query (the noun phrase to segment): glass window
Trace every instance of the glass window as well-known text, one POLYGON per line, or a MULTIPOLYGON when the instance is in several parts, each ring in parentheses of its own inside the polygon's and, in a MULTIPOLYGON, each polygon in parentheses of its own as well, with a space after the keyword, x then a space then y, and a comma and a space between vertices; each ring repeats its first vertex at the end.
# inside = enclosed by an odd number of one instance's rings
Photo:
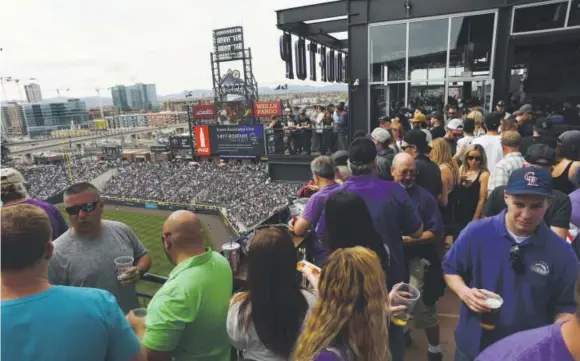
POLYGON ((580 0, 573 0, 571 3, 570 13, 569 15, 568 26, 580 26, 580 0))
POLYGON ((435 82, 433 83, 424 82, 420 83, 410 83, 408 95, 409 97, 408 104, 410 108, 415 109, 417 108, 422 109, 428 113, 435 111, 442 111, 445 104, 444 100, 445 90, 444 82, 435 82))
POLYGON ((451 20, 450 49, 450 61, 448 77, 469 77, 477 75, 488 75, 490 71, 490 67, 492 55, 492 48, 494 33, 494 29, 495 13, 481 15, 454 17, 451 20))
POLYGON ((446 75, 445 73, 447 54, 448 31, 449 19, 442 19, 412 22, 409 25, 409 70, 408 68, 409 75, 408 79, 411 81, 434 79, 444 79, 446 75))
POLYGON ((568 5, 568 1, 555 3, 519 8, 515 9, 514 12, 513 27, 512 32, 515 33, 553 29, 561 28, 565 26, 565 19, 568 5))
POLYGON ((371 81, 405 81, 406 35, 406 24, 391 24, 380 26, 370 28, 371 66, 371 81))

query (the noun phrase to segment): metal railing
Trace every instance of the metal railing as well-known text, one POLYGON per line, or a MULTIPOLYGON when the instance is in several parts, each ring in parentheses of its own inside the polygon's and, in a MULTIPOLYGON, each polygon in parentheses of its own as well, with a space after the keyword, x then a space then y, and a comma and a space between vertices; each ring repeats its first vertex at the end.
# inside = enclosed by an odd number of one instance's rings
POLYGON ((338 150, 346 150, 348 147, 348 128, 334 128, 329 126, 324 128, 264 128, 265 135, 266 151, 267 155, 286 155, 305 156, 330 154, 338 150))
MULTIPOLYGON (((149 273, 145 273, 141 278, 141 281, 145 281, 153 283, 160 285, 163 285, 168 279, 169 278, 149 273)), ((148 303, 152 298, 153 294, 138 291, 137 294, 138 298, 140 301, 141 306, 146 307, 148 303)))

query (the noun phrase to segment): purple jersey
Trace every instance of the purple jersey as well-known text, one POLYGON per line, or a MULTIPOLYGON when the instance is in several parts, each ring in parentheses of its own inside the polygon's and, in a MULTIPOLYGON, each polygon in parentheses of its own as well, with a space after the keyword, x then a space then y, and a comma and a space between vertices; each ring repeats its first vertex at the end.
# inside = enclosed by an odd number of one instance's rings
POLYGON ((475 361, 574 361, 574 359, 564 342, 561 332, 562 323, 557 323, 542 327, 517 333, 503 339, 490 346, 481 353, 475 361))
POLYGON ((22 203, 30 204, 38 207, 44 210, 44 211, 48 216, 51 224, 52 234, 52 241, 59 237, 69 229, 68 225, 59 211, 55 206, 46 202, 41 201, 32 199, 29 199, 22 203))

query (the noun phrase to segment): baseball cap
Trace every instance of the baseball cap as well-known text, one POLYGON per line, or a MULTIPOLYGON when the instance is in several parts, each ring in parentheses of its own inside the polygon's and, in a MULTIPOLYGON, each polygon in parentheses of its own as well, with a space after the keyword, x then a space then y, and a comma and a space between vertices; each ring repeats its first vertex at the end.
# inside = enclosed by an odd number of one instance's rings
POLYGON ((499 100, 501 101, 498 101, 497 106, 505 106, 505 102, 503 100, 499 100))
POLYGON ((544 135, 548 134, 551 128, 552 128, 553 122, 551 118, 543 117, 537 119, 535 125, 534 129, 539 133, 542 135, 544 135))
POLYGON ((0 176, 2 188, 5 185, 11 185, 23 183, 26 183, 25 179, 19 171, 13 168, 2 168, 0 171, 0 176))
POLYGON ((450 120, 447 125, 446 128, 452 130, 463 130, 464 126, 463 121, 460 119, 456 118, 450 120))
POLYGON ((348 154, 348 159, 352 164, 357 165, 363 165, 368 164, 373 162, 376 157, 377 153, 375 144, 373 143, 371 139, 364 137, 360 137, 353 140, 349 147, 348 154))
POLYGON ((541 169, 530 167, 526 167, 515 170, 510 177, 506 188, 505 193, 509 195, 537 195, 551 198, 553 196, 552 179, 551 174, 541 169))
POLYGON ((390 118, 387 116, 382 116, 378 118, 379 122, 380 123, 390 122, 390 118))
POLYGON ((432 118, 439 119, 437 120, 443 121, 444 117, 443 113, 438 111, 431 113, 430 116, 432 118))
POLYGON ((413 118, 409 120, 412 122, 424 122, 426 121, 426 117, 425 114, 418 112, 416 112, 413 117, 413 118))
POLYGON ((386 129, 380 128, 375 128, 371 134, 371 137, 380 143, 383 143, 391 139, 391 135, 390 134, 386 129))
POLYGON ((568 146, 568 145, 572 146, 574 145, 578 146, 580 143, 580 130, 570 130, 563 132, 558 138, 558 143, 563 146, 568 146))
POLYGON ((425 153, 429 152, 431 148, 428 144, 426 136, 426 133, 419 129, 414 129, 405 133, 403 140, 406 144, 416 146, 418 150, 425 153))
POLYGON ((556 159, 556 155, 554 149, 545 144, 533 144, 528 147, 524 156, 525 161, 531 164, 536 165, 544 166, 548 167, 553 165, 556 159))
POLYGON ((291 109, 289 108, 285 108, 284 111, 287 112, 291 112, 291 109))
POLYGON ((348 151, 344 150, 339 150, 332 154, 332 158, 335 163, 336 166, 346 166, 349 155, 348 151))
POLYGON ((518 112, 523 114, 528 113, 532 113, 532 106, 529 104, 525 104, 523 105, 522 105, 518 111, 518 112))

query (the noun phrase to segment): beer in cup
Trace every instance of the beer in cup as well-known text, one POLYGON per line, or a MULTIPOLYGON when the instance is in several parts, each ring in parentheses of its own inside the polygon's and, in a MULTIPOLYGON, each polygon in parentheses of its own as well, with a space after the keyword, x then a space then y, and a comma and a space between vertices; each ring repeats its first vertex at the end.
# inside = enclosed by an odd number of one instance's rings
POLYGON ((408 308, 404 311, 395 312, 391 314, 391 321, 396 325, 401 327, 406 326, 410 317, 412 311, 416 303, 420 297, 420 292, 417 288, 405 283, 401 283, 395 293, 393 298, 391 301, 393 306, 405 305, 408 308))
POLYGON ((483 293, 488 297, 485 301, 490 310, 490 311, 481 314, 481 319, 480 324, 483 329, 490 331, 495 329, 500 309, 503 304, 503 299, 498 295, 487 291, 483 293))
POLYGON ((133 267, 134 262, 134 258, 130 256, 123 256, 115 258, 114 262, 117 270, 117 278, 120 282, 121 281, 125 279, 131 278, 131 274, 126 272, 129 268, 133 267))

